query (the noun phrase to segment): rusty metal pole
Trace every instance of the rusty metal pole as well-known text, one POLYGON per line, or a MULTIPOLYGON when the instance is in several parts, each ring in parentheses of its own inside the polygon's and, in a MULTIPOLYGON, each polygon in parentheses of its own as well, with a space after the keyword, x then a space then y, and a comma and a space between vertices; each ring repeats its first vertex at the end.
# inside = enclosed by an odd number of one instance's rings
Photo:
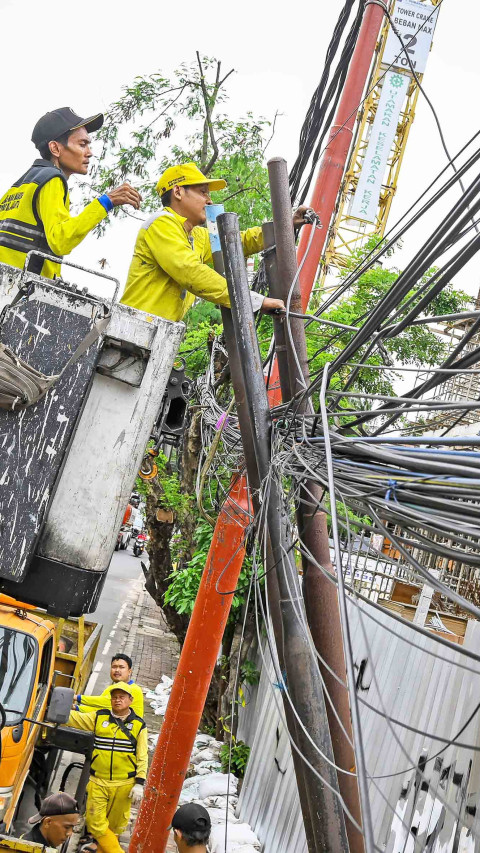
POLYGON ((271 419, 250 298, 237 214, 227 213, 219 217, 218 222, 232 311, 232 317, 243 376, 258 471, 263 491, 263 501, 268 500, 265 513, 279 589, 283 635, 282 643, 288 691, 299 717, 297 733, 300 749, 322 779, 313 774, 314 781, 309 792, 310 812, 314 818, 313 828, 317 851, 343 852, 348 849, 343 812, 336 792, 338 788, 336 773, 331 764, 333 757, 319 670, 310 648, 298 610, 301 604, 298 576, 293 555, 290 525, 275 476, 270 478, 271 419), (268 479, 268 490, 264 487, 268 479))
MULTIPOLYGON (((249 458, 249 489, 255 515, 259 513, 259 494, 260 484, 256 462, 251 425, 246 404, 243 377, 236 343, 231 311, 222 307, 223 333, 228 353, 232 385, 233 385, 245 459, 249 458)), ((267 567, 266 583, 270 612, 281 671, 285 671, 281 639, 282 629, 279 590, 270 543, 268 541, 266 557, 267 567)), ((295 768, 299 796, 308 848, 311 853, 315 853, 316 847, 308 792, 309 788, 306 776, 306 766, 296 750, 292 748, 292 756, 295 768)), ((217 204, 207 206, 207 225, 209 232, 215 271, 225 276, 223 256, 218 238, 217 217, 224 212, 224 205, 217 204)), ((298 747, 298 736, 296 732, 296 721, 287 698, 281 691, 288 728, 298 747)), ((276 264, 274 252, 271 256, 272 263, 276 264)), ((271 224, 272 244, 273 242, 273 224, 271 224)))
MULTIPOLYGON (((308 622, 315 646, 320 656, 339 677, 346 683, 346 673, 342 633, 336 586, 326 578, 316 563, 302 557, 304 597, 308 622)), ((299 281, 292 287, 297 271, 297 264, 289 188, 287 164, 283 158, 272 158, 268 163, 277 263, 277 281, 275 295, 286 301, 290 294, 290 307, 293 312, 302 313, 299 281)), ((316 508, 321 502, 322 492, 316 483, 306 480, 301 490, 297 507, 297 522, 300 536, 308 551, 325 570, 334 575, 334 568, 331 561, 326 518, 326 513, 316 508)), ((355 765, 355 754, 351 744, 353 740, 348 692, 324 666, 320 665, 326 689, 348 736, 344 732, 327 699, 326 708, 335 759, 338 766, 350 772, 355 765)), ((289 321, 290 335, 283 331, 287 357, 288 385, 282 375, 286 366, 279 361, 281 387, 291 391, 285 401, 292 398, 291 388, 300 391, 309 384, 309 372, 304 321, 291 317, 289 321)), ((358 824, 362 824, 359 794, 356 777, 339 772, 338 777, 339 789, 348 808, 358 824)), ((347 818, 346 825, 351 853, 364 853, 364 837, 347 818)), ((313 409, 309 398, 298 405, 299 415, 313 409)))

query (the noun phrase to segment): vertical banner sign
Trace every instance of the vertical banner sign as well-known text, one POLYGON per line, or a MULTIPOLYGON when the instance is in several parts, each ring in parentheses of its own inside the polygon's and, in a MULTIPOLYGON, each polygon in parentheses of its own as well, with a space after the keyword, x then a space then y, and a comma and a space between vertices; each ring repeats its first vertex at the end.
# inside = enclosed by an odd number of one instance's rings
POLYGON ((400 112, 403 105, 411 77, 394 71, 389 71, 385 75, 376 113, 357 186, 348 215, 357 218, 371 222, 375 222, 383 179, 389 156, 396 133, 400 112))
POLYGON ((424 74, 439 10, 435 6, 415 0, 396 0, 392 20, 401 37, 402 43, 390 26, 382 60, 384 64, 411 71, 409 57, 416 74, 424 74))

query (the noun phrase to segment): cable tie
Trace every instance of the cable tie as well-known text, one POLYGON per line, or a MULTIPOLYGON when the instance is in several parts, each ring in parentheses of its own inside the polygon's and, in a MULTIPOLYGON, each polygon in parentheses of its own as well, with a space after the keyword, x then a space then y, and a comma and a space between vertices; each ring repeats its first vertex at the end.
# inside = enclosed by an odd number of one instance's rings
POLYGON ((396 494, 396 490, 398 486, 397 481, 391 478, 388 482, 388 488, 385 496, 385 500, 387 501, 391 500, 392 496, 394 501, 398 503, 398 500, 396 494))
POLYGON ((276 682, 272 682, 272 686, 282 692, 286 692, 287 686, 286 687, 287 681, 286 671, 282 671, 282 681, 276 682))

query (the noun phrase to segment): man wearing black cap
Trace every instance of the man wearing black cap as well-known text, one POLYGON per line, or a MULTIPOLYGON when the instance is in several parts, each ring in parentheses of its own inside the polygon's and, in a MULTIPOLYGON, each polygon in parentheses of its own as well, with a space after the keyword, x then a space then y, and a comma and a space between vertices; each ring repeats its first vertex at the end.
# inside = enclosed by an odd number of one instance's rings
POLYGON ((115 206, 129 204, 138 210, 141 198, 137 191, 126 183, 93 200, 74 218, 69 213, 68 178, 73 174, 87 175, 91 155, 89 133, 100 129, 104 119, 102 114, 82 118, 65 106, 41 116, 34 128, 31 139, 41 155, 32 166, 0 199, 0 262, 23 269, 28 252, 35 249, 56 258, 56 262, 33 256, 29 263, 29 270, 52 279, 60 273, 60 265, 63 255, 70 253, 108 214, 115 206))
POLYGON ((211 822, 208 810, 199 804, 193 803, 187 803, 178 809, 173 818, 171 826, 173 830, 174 839, 179 853, 206 853, 211 830, 211 822))
POLYGON ((33 828, 22 838, 50 847, 59 847, 70 837, 79 820, 79 812, 76 800, 68 794, 62 792, 47 797, 43 800, 39 812, 27 821, 33 828))

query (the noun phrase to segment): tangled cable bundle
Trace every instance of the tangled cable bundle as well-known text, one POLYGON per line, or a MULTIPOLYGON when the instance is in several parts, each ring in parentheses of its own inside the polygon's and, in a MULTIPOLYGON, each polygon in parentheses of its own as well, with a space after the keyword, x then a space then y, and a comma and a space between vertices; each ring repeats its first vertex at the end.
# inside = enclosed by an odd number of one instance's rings
MULTIPOLYGON (((368 252, 310 315, 293 314, 289 309, 295 281, 286 300, 285 337, 293 344, 291 320, 302 318, 317 350, 309 357, 310 377, 304 374, 294 398, 272 409, 271 465, 267 479, 261 484, 260 511, 253 526, 253 572, 246 590, 245 621, 250 607, 255 613, 260 653, 265 658, 265 640, 274 661, 276 684, 271 687, 280 712, 279 686, 299 726, 301 721, 276 656, 265 579, 266 512, 272 478, 277 480, 291 524, 293 550, 338 588, 338 599, 348 617, 342 627, 346 660, 354 666, 349 634, 351 622, 361 634, 377 698, 372 702, 368 693, 349 698, 375 714, 391 733, 391 742, 404 762, 392 769, 390 754, 364 771, 337 767, 337 771, 368 780, 370 795, 382 798, 391 820, 405 832, 403 848, 416 852, 424 849, 397 804, 401 775, 428 791, 430 767, 444 760, 454 767, 470 750, 472 761, 480 746, 471 724, 478 725, 479 702, 447 731, 425 724, 414 725, 382 695, 379 676, 384 660, 373 653, 368 626, 373 624, 387 646, 390 639, 400 640, 418 661, 425 658, 451 666, 452 676, 480 676, 480 655, 471 647, 453 644, 444 617, 480 620, 480 441, 471 424, 480 419, 480 309, 438 314, 435 300, 480 250, 480 173, 474 174, 480 158, 479 131, 451 158, 441 134, 448 163, 391 228, 383 241, 368 252), (344 322, 328 313, 362 286, 362 276, 379 267, 405 234, 422 222, 428 224, 429 236, 372 308, 344 322), (408 330, 426 327, 440 340, 444 328, 457 330, 451 350, 423 369, 395 356, 394 344, 408 330), (302 501, 310 504, 309 510, 327 514, 334 574, 318 563, 297 526, 294 509, 302 501), (436 622, 413 623, 384 605, 398 580, 412 585, 419 595, 429 589, 437 609, 436 622), (415 382, 403 381, 401 393, 365 390, 368 376, 388 377, 388 386, 411 373, 417 374, 415 382), (428 758, 419 760, 411 735, 428 745, 428 758), (461 392, 465 377, 475 380, 467 397, 461 392), (451 199, 446 215, 435 212, 445 199, 451 199), (387 788, 383 780, 395 780, 399 789, 387 788)), ((349 34, 345 30, 355 2, 346 0, 330 45, 325 71, 314 94, 301 134, 299 155, 290 176, 291 198, 304 199, 337 102, 360 23, 360 3, 349 34), (343 37, 344 44, 336 69, 331 67, 343 37)), ((214 374, 214 351, 209 370, 197 387, 202 416, 202 461, 196 486, 200 502, 208 493, 211 505, 226 493, 229 473, 243 469, 242 447, 234 405, 214 374)), ((473 811, 463 812, 439 783, 433 795, 445 815, 479 844, 480 834, 473 811)), ((320 670, 328 667, 313 643, 306 617, 306 600, 292 596, 300 625, 319 670, 327 701, 333 704, 320 670)), ((275 351, 273 340, 265 363, 267 384, 275 351)), ((354 740, 370 734, 361 728, 354 731, 354 740)), ((386 849, 381 839, 367 850, 386 849)), ((262 269, 256 289, 265 290, 262 269)), ((337 791, 345 815, 354 821, 337 791)), ((293 750, 300 750, 287 731, 293 750)), ((329 671, 347 689, 343 679, 329 671)))

